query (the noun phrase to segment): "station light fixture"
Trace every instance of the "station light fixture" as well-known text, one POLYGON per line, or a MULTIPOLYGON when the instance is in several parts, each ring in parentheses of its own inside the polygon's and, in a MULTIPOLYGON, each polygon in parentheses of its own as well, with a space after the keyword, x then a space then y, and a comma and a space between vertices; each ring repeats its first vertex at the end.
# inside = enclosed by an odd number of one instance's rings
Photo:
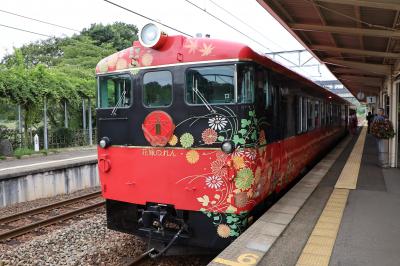
POLYGON ((141 29, 139 33, 139 40, 142 46, 149 48, 155 49, 159 49, 165 42, 167 38, 167 34, 161 31, 159 27, 158 27, 153 23, 149 23, 144 26, 141 29))
POLYGON ((111 145, 111 140, 107 137, 103 137, 99 142, 99 146, 104 149, 111 145))

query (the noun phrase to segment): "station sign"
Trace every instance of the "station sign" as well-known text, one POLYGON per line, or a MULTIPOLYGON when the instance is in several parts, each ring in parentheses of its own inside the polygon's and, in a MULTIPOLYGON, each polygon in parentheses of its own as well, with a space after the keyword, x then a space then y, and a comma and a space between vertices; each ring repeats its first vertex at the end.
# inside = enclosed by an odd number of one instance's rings
POLYGON ((367 96, 366 99, 367 104, 372 104, 376 103, 376 96, 367 96))

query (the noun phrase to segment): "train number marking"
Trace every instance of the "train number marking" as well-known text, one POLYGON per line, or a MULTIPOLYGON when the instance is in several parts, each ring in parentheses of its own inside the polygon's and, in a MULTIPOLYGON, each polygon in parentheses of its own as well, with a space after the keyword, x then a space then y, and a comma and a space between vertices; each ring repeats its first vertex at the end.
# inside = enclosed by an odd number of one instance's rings
POLYGON ((213 262, 215 262, 226 265, 233 266, 247 266, 256 265, 259 259, 259 256, 255 254, 247 253, 240 255, 237 259, 237 261, 227 260, 222 258, 218 258, 218 257, 213 260, 213 262))

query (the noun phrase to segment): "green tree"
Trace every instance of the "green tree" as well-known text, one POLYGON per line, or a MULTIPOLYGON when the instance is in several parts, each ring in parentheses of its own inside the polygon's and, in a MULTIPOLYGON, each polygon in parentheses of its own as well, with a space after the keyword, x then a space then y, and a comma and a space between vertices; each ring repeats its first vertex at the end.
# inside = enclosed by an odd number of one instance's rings
POLYGON ((91 27, 82 31, 82 35, 87 36, 94 40, 96 45, 106 44, 110 44, 117 50, 122 50, 126 48, 131 46, 133 41, 138 40, 137 33, 138 35, 138 30, 136 26, 128 24, 121 22, 117 22, 110 25, 96 24, 92 24, 91 27))

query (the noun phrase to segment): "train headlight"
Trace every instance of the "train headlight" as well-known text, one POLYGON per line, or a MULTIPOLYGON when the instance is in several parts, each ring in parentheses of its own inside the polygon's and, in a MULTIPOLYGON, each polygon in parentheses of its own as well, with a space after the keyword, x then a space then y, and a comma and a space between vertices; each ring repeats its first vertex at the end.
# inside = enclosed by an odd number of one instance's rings
POLYGON ((140 30, 139 35, 139 40, 142 46, 149 48, 157 49, 161 47, 164 43, 167 37, 166 33, 162 32, 156 25, 152 23, 148 23, 140 30))
POLYGON ((106 147, 110 146, 111 142, 109 138, 107 137, 103 137, 99 142, 99 146, 102 148, 108 148, 106 147))
POLYGON ((221 146, 221 149, 224 153, 229 154, 233 152, 234 150, 234 143, 231 141, 224 141, 221 146))

